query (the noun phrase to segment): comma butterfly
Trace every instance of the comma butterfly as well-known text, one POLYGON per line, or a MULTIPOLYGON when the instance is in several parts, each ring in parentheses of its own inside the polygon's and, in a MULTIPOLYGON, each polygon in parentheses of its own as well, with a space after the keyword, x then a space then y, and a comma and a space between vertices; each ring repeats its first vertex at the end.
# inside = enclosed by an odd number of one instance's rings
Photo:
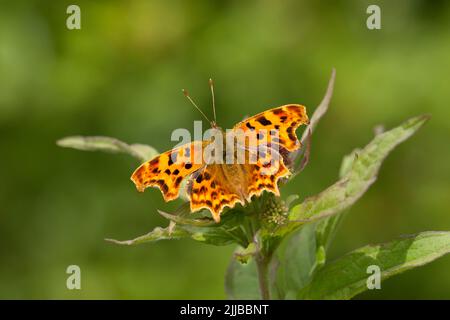
MULTIPOLYGON (((132 175, 131 179, 141 193, 149 186, 159 187, 166 202, 178 198, 182 181, 187 177, 187 194, 190 200, 190 208, 192 212, 208 209, 216 222, 220 222, 220 216, 225 207, 233 208, 237 203, 244 205, 251 200, 251 196, 259 196, 264 190, 279 196, 278 182, 280 178, 288 176, 290 172, 285 162, 288 153, 299 149, 301 145, 295 132, 300 125, 309 123, 305 107, 298 104, 290 104, 265 111, 238 123, 232 129, 225 132, 217 126, 215 121, 210 121, 212 128, 225 135, 225 142, 218 142, 217 138, 188 143, 161 154, 138 167, 132 175), (247 143, 236 143, 234 137, 244 135, 247 143), (220 148, 213 148, 209 158, 205 152, 213 143, 220 148), (243 151, 244 161, 237 161, 239 151, 243 151), (211 155, 215 157, 215 161, 211 161, 211 155)), ((187 93, 183 90, 186 96, 208 121, 208 119, 187 93)), ((213 102, 214 118, 215 112, 214 93, 212 79, 210 81, 213 102)))

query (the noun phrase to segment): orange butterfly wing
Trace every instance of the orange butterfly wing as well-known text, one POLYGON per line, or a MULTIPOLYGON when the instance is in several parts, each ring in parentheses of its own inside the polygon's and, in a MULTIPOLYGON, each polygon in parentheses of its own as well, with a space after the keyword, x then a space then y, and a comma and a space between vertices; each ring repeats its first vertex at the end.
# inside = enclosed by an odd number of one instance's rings
POLYGON ((290 151, 296 150, 301 146, 295 132, 298 127, 303 124, 308 124, 309 120, 304 106, 296 104, 291 104, 268 110, 247 119, 235 125, 234 129, 241 129, 248 134, 252 132, 257 136, 256 140, 264 143, 271 144, 275 143, 290 151), (266 130, 268 135, 267 137, 262 137, 259 131, 266 130), (278 132, 278 137, 274 137, 269 133, 272 131, 278 132))
POLYGON ((258 154, 258 156, 256 164, 247 164, 243 165, 243 169, 246 171, 247 181, 247 200, 250 201, 252 195, 259 196, 264 190, 273 193, 277 196, 280 195, 278 187, 278 180, 283 177, 287 176, 291 173, 284 163, 283 158, 277 151, 271 148, 267 148, 263 154, 258 154))
POLYGON ((139 166, 132 175, 131 179, 135 184, 138 191, 143 192, 147 187, 154 186, 160 189, 166 202, 178 198, 180 186, 183 179, 195 171, 198 170, 204 166, 203 159, 203 148, 210 142, 202 141, 195 141, 163 153, 139 166))
POLYGON ((233 208, 236 203, 244 204, 244 200, 241 196, 233 183, 231 183, 229 174, 226 173, 231 169, 224 166, 229 166, 238 169, 237 165, 232 165, 212 164, 205 167, 192 175, 191 179, 188 183, 188 194, 190 198, 190 207, 192 212, 198 211, 202 209, 208 209, 216 222, 220 222, 220 214, 225 207, 233 208))

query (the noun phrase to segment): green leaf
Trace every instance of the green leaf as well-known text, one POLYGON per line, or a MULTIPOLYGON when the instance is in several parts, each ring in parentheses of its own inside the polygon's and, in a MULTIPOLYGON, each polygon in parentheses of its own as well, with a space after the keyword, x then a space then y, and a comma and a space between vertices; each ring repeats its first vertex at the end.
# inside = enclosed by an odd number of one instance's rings
POLYGON ((450 232, 424 232, 418 234, 404 237, 385 244, 373 245, 366 246, 351 252, 335 261, 326 265, 315 274, 313 281, 299 292, 298 298, 303 299, 349 299, 366 290, 368 278, 372 274, 367 271, 368 266, 375 265, 380 268, 382 280, 410 269, 424 265, 450 252, 450 232))
POLYGON ((314 132, 320 120, 325 114, 328 110, 329 105, 333 94, 336 72, 333 67, 332 71, 325 95, 317 108, 316 108, 314 113, 310 120, 310 122, 307 128, 304 132, 301 139, 303 145, 307 139, 310 133, 314 132))
POLYGON ((398 127, 384 133, 377 135, 358 155, 351 165, 351 168, 347 168, 348 172, 337 182, 319 194, 308 198, 301 204, 296 206, 291 210, 289 218, 290 223, 279 229, 277 233, 282 234, 291 232, 305 223, 319 220, 339 213, 353 205, 367 190, 376 179, 380 167, 383 161, 390 152, 399 144, 404 141, 412 135, 428 120, 429 116, 419 116, 408 120, 398 127))
POLYGON ((248 262, 244 264, 238 261, 233 257, 231 260, 226 273, 225 280, 225 289, 228 299, 237 300, 257 300, 261 299, 257 275, 257 270, 256 265, 253 259, 248 259, 248 262))
POLYGON ((165 228, 157 227, 150 232, 146 234, 131 240, 126 240, 122 241, 113 239, 105 239, 106 241, 122 245, 136 245, 148 242, 155 242, 160 240, 164 240, 177 239, 189 236, 189 233, 182 229, 175 227, 173 228, 169 227, 165 228))
POLYGON ((57 146, 86 151, 100 151, 112 153, 123 153, 128 154, 138 159, 141 163, 151 159, 160 154, 153 147, 141 144, 128 144, 115 138, 100 136, 93 136, 89 137, 81 136, 70 136, 57 141, 57 146))
MULTIPOLYGON (((405 140, 421 127, 421 125, 428 120, 428 116, 420 116, 415 118, 411 119, 406 122, 399 128, 394 129, 389 132, 383 133, 380 130, 374 140, 364 150, 356 149, 350 154, 344 157, 341 165, 340 176, 343 180, 347 176, 351 176, 353 168, 359 165, 356 161, 364 161, 364 158, 366 149, 370 149, 371 144, 377 143, 381 150, 384 141, 385 152, 378 152, 378 158, 380 162, 377 167, 372 168, 372 174, 375 178, 382 160, 387 156, 387 153, 400 143, 405 140)), ((318 246, 322 246, 324 249, 328 249, 336 231, 345 215, 348 210, 345 209, 340 212, 321 221, 320 222, 317 227, 317 240, 318 246)))
POLYGON ((247 230, 244 229, 246 216, 244 212, 238 209, 230 209, 226 214, 222 215, 220 223, 207 224, 201 226, 192 224, 190 220, 185 224, 177 224, 178 228, 182 229, 188 233, 192 239, 208 244, 216 245, 220 246, 234 243, 246 248, 249 244, 247 236, 247 230))
POLYGON ((184 238, 189 238, 207 244, 221 246, 235 243, 244 247, 248 246, 249 242, 247 238, 247 230, 245 230, 243 221, 246 218, 245 213, 237 209, 229 210, 227 214, 223 215, 220 223, 211 222, 203 217, 196 219, 186 218, 185 214, 189 207, 186 203, 177 210, 176 214, 170 214, 160 211, 158 212, 171 221, 169 226, 165 228, 156 227, 153 231, 131 240, 122 241, 111 239, 105 239, 116 244, 127 245, 134 245, 162 240, 166 240, 184 238))
MULTIPOLYGON (((318 222, 316 228, 316 239, 318 250, 321 250, 324 256, 324 260, 326 257, 326 251, 329 247, 334 236, 343 219, 348 211, 348 209, 326 218, 318 222)), ((344 157, 341 165, 339 177, 342 178, 351 170, 354 160, 357 159, 357 155, 361 150, 357 149, 350 154, 344 157)))
POLYGON ((275 253, 272 263, 273 267, 276 271, 273 281, 274 291, 277 299, 295 299, 299 289, 303 287, 310 282, 313 270, 315 269, 316 261, 315 224, 307 224, 298 231, 289 235, 284 239, 275 253))
POLYGON ((333 93, 336 74, 335 68, 333 69, 331 75, 327 88, 326 92, 322 100, 315 110, 313 114, 310 118, 310 122, 308 126, 304 131, 302 135, 301 142, 302 146, 300 149, 289 154, 289 162, 295 163, 296 162, 301 162, 292 168, 293 173, 288 181, 290 181, 303 170, 309 161, 311 142, 311 136, 318 124, 321 119, 326 113, 330 104, 333 93))
POLYGON ((190 225, 200 227, 213 226, 216 224, 214 220, 209 218, 203 218, 197 219, 187 218, 183 215, 180 215, 170 214, 160 210, 157 210, 159 214, 166 218, 167 219, 175 223, 178 223, 182 225, 190 225))

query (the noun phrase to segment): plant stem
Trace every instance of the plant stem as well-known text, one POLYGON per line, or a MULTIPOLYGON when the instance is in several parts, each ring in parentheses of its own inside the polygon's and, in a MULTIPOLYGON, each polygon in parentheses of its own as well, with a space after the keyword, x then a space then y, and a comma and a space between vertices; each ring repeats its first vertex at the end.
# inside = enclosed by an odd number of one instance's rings
POLYGON ((271 259, 271 253, 264 249, 264 245, 262 243, 262 239, 258 239, 257 233, 261 226, 260 219, 261 221, 261 207, 259 208, 256 207, 256 202, 252 202, 255 216, 250 220, 250 224, 252 229, 252 235, 253 241, 256 245, 256 252, 254 258, 257 268, 257 272, 260 292, 262 300, 270 300, 269 278, 268 269, 269 263, 271 259))
POLYGON ((258 250, 258 252, 255 257, 255 260, 257 268, 258 278, 260 291, 262 300, 270 300, 269 281, 268 270, 268 266, 270 259, 264 255, 261 251, 262 250, 258 250))

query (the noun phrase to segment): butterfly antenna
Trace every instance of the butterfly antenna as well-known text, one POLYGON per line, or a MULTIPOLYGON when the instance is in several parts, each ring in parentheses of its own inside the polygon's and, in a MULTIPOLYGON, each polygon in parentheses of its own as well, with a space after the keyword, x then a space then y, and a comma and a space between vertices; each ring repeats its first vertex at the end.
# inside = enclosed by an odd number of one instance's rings
POLYGON ((216 124, 217 123, 216 118, 216 113, 215 102, 214 87, 214 83, 212 79, 210 77, 209 82, 209 83, 211 91, 212 99, 212 103, 214 118, 214 124, 216 124))
POLYGON ((207 121, 211 123, 211 121, 209 119, 204 113, 197 105, 190 96, 186 89, 182 89, 182 91, 185 96, 191 103, 203 116, 207 121))

